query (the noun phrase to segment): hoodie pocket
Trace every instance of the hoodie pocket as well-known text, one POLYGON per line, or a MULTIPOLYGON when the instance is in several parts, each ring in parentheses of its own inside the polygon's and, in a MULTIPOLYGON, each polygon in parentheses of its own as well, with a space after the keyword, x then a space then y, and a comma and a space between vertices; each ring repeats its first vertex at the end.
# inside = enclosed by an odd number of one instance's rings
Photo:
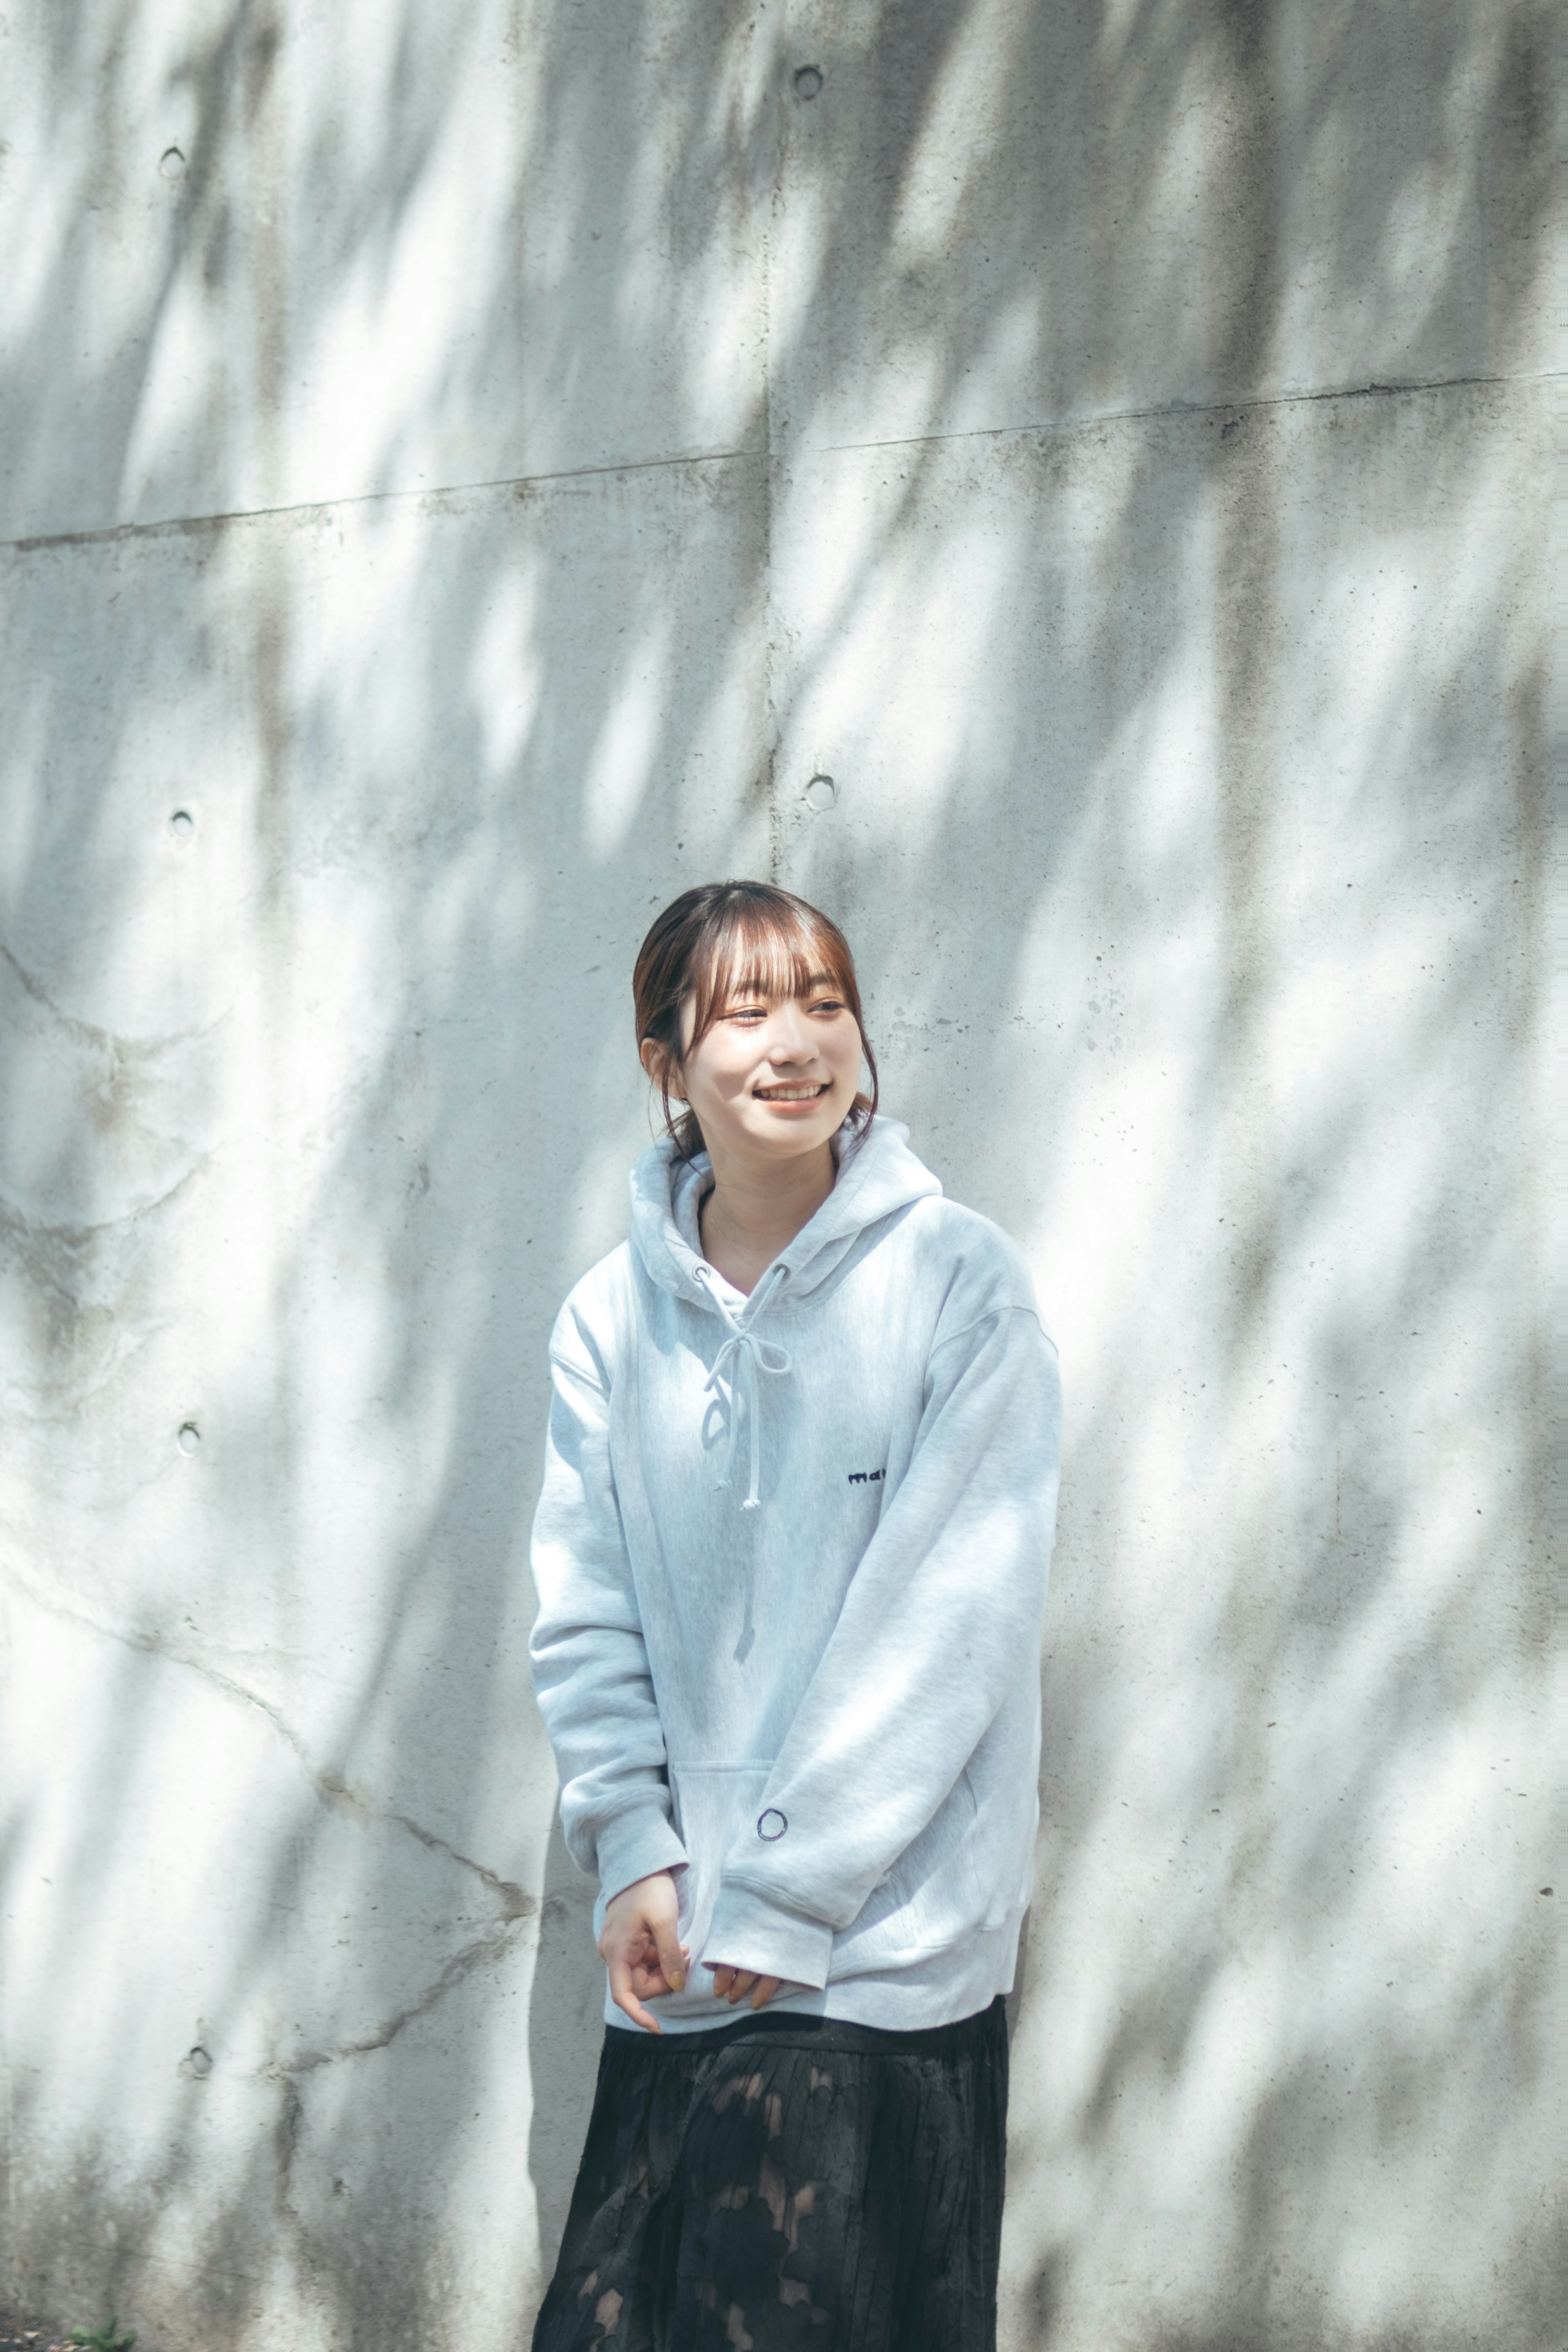
POLYGON ((977 1930, 986 1906, 976 1862, 978 1807, 966 1769, 931 1822, 903 1853, 868 1898, 856 1919, 836 1937, 830 1979, 886 1967, 920 1953, 948 1947, 977 1930))

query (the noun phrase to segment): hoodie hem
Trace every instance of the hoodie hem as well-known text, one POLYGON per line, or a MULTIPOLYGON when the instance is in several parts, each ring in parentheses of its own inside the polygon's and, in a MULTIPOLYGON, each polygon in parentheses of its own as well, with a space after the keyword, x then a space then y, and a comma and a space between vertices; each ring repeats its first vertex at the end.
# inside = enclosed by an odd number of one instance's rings
MULTIPOLYGON (((962 2021, 1013 1990, 1024 1909, 1019 1909, 993 1932, 924 1955, 909 1965, 830 1980, 825 1989, 787 1985, 767 2005, 765 2013, 820 2017, 895 2032, 920 2032, 962 2021)), ((717 2014, 726 2020, 740 2013, 716 2004, 709 1989, 698 1995, 694 1990, 649 2003, 667 2036, 711 2029, 717 2014)), ((626 2028, 626 2015, 610 2002, 606 1990, 605 2022, 626 2028)))

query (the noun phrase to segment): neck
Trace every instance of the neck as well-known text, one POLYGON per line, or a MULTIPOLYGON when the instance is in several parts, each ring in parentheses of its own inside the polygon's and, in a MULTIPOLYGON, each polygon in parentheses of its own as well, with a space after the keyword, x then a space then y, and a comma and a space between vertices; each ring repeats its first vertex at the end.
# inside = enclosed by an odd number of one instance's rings
POLYGON ((715 1179, 700 1210, 700 1227, 705 1253, 725 1277, 748 1294, 763 1271, 810 1220, 832 1191, 837 1172, 830 1144, 826 1142, 816 1150, 786 1160, 752 1164, 710 1147, 715 1179))

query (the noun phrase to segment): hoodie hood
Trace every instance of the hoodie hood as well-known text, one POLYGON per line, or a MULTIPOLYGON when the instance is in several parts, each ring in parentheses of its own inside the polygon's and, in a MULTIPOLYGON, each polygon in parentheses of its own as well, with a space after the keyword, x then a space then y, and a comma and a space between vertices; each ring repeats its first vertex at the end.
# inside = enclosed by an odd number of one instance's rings
MULTIPOLYGON (((867 1228, 921 1198, 942 1195, 942 1184, 909 1147, 906 1126, 877 1115, 858 1135, 846 1123, 832 1139, 839 1173, 827 1199, 763 1276, 738 1319, 743 1323, 763 1310, 782 1288, 793 1298, 806 1295, 829 1276, 867 1228)), ((700 1253, 698 1219, 700 1202, 712 1178, 710 1157, 704 1151, 687 1162, 672 1140, 665 1137, 642 1154, 631 1171, 632 1246, 650 1279, 672 1296, 719 1311, 707 1267, 700 1253)))
POLYGON ((789 1352, 758 1328, 782 1294, 803 1297, 826 1280, 868 1227, 914 1201, 941 1192, 941 1184, 909 1148, 905 1127, 876 1118, 858 1134, 846 1122, 832 1140, 839 1172, 828 1198, 760 1278, 750 1296, 743 1297, 700 1255, 699 1210, 712 1171, 708 1153, 687 1162, 671 1139, 663 1139, 640 1158, 632 1171, 632 1245, 653 1283, 678 1298, 701 1307, 715 1317, 725 1331, 704 1391, 720 1399, 724 1411, 727 1433, 716 1480, 720 1487, 730 1486, 740 1430, 746 1426, 749 1473, 742 1510, 760 1507, 762 1396, 765 1381, 787 1378, 795 1369, 789 1352))

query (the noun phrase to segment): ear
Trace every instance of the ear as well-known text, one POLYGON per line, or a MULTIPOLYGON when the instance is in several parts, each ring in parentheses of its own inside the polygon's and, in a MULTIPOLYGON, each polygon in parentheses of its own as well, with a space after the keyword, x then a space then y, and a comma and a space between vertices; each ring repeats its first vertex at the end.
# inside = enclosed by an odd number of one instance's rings
POLYGON ((673 1098, 685 1100, 679 1086, 679 1067, 664 1046, 652 1037, 644 1037, 639 1051, 643 1067, 650 1084, 656 1087, 666 1087, 673 1098))

